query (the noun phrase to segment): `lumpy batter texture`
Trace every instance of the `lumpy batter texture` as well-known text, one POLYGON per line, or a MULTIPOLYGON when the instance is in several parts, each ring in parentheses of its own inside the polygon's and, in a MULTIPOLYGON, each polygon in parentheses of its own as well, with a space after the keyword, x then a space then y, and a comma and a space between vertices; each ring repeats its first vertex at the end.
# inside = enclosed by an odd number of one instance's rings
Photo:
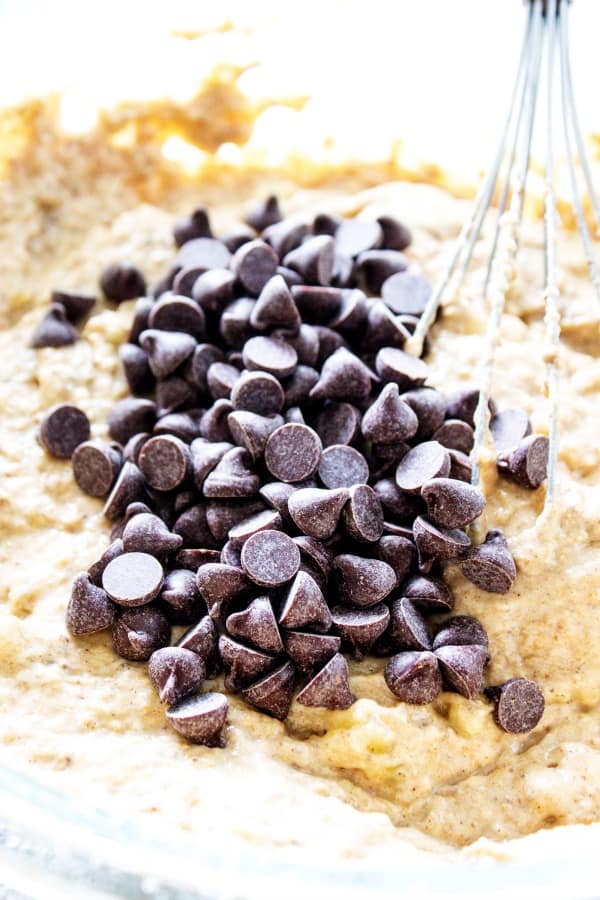
MULTIPOLYGON (((349 710, 333 712, 294 705, 285 724, 268 718, 232 696, 227 749, 212 750, 187 744, 169 728, 144 666, 116 658, 107 634, 75 639, 66 633, 64 615, 74 575, 94 562, 108 543, 108 524, 101 515, 101 502, 81 494, 74 482, 70 464, 49 458, 35 440, 36 429, 45 410, 57 401, 78 404, 89 416, 94 437, 106 437, 106 417, 114 401, 128 393, 116 353, 129 328, 133 305, 99 306, 73 347, 33 351, 26 345, 54 287, 96 291, 100 271, 114 259, 138 264, 151 284, 161 276, 173 255, 172 220, 201 202, 210 207, 217 234, 234 228, 250 200, 277 190, 284 212, 310 217, 322 210, 372 218, 388 212, 411 226, 415 240, 408 253, 434 278, 470 205, 431 185, 389 181, 386 170, 288 170, 278 176, 212 164, 195 180, 180 175, 148 146, 113 147, 102 132, 79 140, 59 138, 43 108, 29 109, 17 130, 23 142, 5 172, 0 223, 0 759, 86 801, 219 838, 297 849, 314 857, 368 855, 392 846, 409 848, 419 832, 457 846, 482 838, 512 839, 544 827, 596 821, 600 816, 600 454, 597 438, 600 396, 599 321, 583 260, 573 236, 561 234, 563 338, 561 352, 561 437, 556 508, 540 520, 545 490, 529 492, 498 478, 490 447, 483 462, 483 485, 488 501, 481 526, 505 531, 519 570, 515 585, 507 595, 483 594, 451 566, 445 574, 456 596, 456 612, 478 616, 489 633, 492 658, 487 680, 496 684, 518 675, 536 680, 545 691, 546 713, 532 734, 511 737, 495 727, 489 703, 444 692, 431 706, 413 707, 396 702, 385 686, 380 659, 351 664, 351 688, 359 699, 349 710)), ((524 227, 518 276, 510 290, 492 391, 500 407, 518 406, 530 413, 534 432, 546 432, 548 412, 544 396, 541 228, 534 222, 524 227)), ((433 331, 429 358, 432 383, 446 391, 474 382, 485 338, 488 311, 480 296, 484 245, 476 250, 473 274, 450 301, 433 331)), ((217 143, 247 126, 242 114, 217 143)), ((223 689, 218 679, 206 688, 223 689)))

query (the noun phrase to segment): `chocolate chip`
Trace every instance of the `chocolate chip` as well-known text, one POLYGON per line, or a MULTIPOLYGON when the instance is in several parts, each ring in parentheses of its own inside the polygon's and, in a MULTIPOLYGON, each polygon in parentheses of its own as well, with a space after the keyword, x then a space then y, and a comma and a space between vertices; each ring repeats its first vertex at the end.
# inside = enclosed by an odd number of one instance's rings
POLYGON ((247 410, 260 415, 269 416, 280 412, 284 404, 284 392, 281 385, 274 376, 267 372, 244 372, 238 380, 232 392, 231 399, 233 406, 236 410, 247 410))
POLYGON ((138 342, 140 334, 148 327, 148 322, 150 313, 154 305, 154 301, 150 298, 142 297, 136 301, 135 305, 133 318, 129 334, 128 341, 135 344, 138 342))
POLYGON ((343 347, 335 351, 324 363, 321 372, 321 377, 310 393, 312 399, 319 399, 344 401, 365 401, 369 395, 371 388, 371 373, 365 364, 353 354, 343 347))
POLYGON ((135 344, 129 343, 124 343, 119 350, 119 355, 123 368, 124 374, 131 392, 135 395, 138 395, 150 392, 153 388, 155 384, 155 379, 150 369, 147 355, 145 351, 135 344))
POLYGON ((254 240, 243 244, 235 253, 231 261, 231 268, 242 285, 251 295, 258 296, 268 281, 275 275, 279 260, 276 252, 268 244, 261 240, 254 240))
POLYGON ((283 339, 296 350, 299 365, 314 367, 317 363, 319 351, 319 338, 317 332, 313 326, 306 324, 302 324, 297 331, 293 331, 281 328, 277 328, 272 332, 272 336, 283 339))
POLYGON ((393 535, 383 535, 377 543, 376 551, 378 558, 389 565, 394 570, 396 577, 398 583, 402 582, 409 573, 416 559, 416 549, 412 541, 405 537, 393 535))
MULTIPOLYGON (((180 249, 176 259, 176 264, 182 269, 189 269, 194 268, 201 272, 211 269, 228 269, 231 258, 231 254, 221 241, 213 238, 201 237, 187 241, 180 249)), ((173 288, 177 289, 174 281, 173 288)))
POLYGON ((369 478, 369 466, 364 456, 355 449, 344 444, 329 445, 323 452, 318 470, 319 478, 327 488, 333 489, 343 487, 349 487, 359 484, 366 484, 369 478))
POLYGON ((233 411, 233 407, 230 401, 221 399, 214 402, 212 406, 202 415, 200 422, 200 428, 201 436, 206 440, 212 442, 231 442, 231 435, 228 424, 228 414, 233 411))
POLYGON ((504 535, 498 531, 494 530, 488 532, 484 543, 472 548, 461 562, 461 569, 466 578, 484 591, 498 593, 505 593, 509 591, 513 584, 516 577, 516 567, 504 535))
POLYGON ((384 519, 380 500, 373 488, 365 484, 355 485, 349 489, 349 499, 342 512, 342 521, 345 529, 351 538, 360 542, 375 542, 382 536, 384 519))
POLYGON ((95 497, 104 497, 110 490, 121 468, 121 453, 111 444, 98 440, 88 440, 78 445, 72 455, 72 461, 74 477, 78 485, 85 493, 95 497))
POLYGON ((116 481, 113 486, 111 491, 106 500, 103 510, 104 516, 111 521, 115 521, 121 517, 130 503, 147 498, 146 492, 144 488, 144 480, 137 466, 132 462, 126 461, 123 465, 116 481))
POLYGON ((205 605, 200 596, 194 572, 186 569, 173 569, 165 575, 163 586, 160 596, 163 609, 170 623, 174 625, 189 625, 196 621, 206 612, 205 605))
POLYGON ((364 348, 373 353, 383 346, 389 348, 403 348, 410 335, 399 317, 394 315, 383 302, 376 300, 371 303, 368 312, 366 333, 364 339, 364 348))
POLYGON ((242 565, 249 578, 258 585, 268 587, 277 587, 292 579, 300 567, 300 551, 291 538, 281 532, 273 530, 267 530, 253 535, 246 541, 242 550, 242 565))
POLYGON ((269 596, 263 596, 254 599, 246 609, 229 615, 226 621, 226 629, 232 637, 241 639, 258 649, 276 655, 282 653, 284 649, 271 602, 269 596))
POLYGON ((289 514, 299 529, 305 534, 317 539, 325 539, 331 537, 336 530, 342 509, 348 498, 348 491, 344 488, 333 490, 327 490, 315 488, 303 488, 294 492, 289 498, 287 505, 289 514))
POLYGON ((306 632, 297 632, 291 631, 284 634, 284 641, 286 652, 302 673, 312 672, 316 668, 325 664, 338 652, 342 641, 338 636, 313 634, 306 632))
POLYGON ((492 416, 489 426, 498 453, 506 453, 518 446, 522 439, 531 434, 531 424, 525 411, 521 409, 505 409, 492 416))
POLYGON ((207 210, 203 207, 199 207, 192 212, 191 215, 180 218, 175 223, 173 229, 173 234, 176 245, 180 247, 187 242, 196 238, 207 237, 212 237, 212 232, 209 218, 207 210))
POLYGON ((221 313, 233 298, 235 279, 234 273, 227 269, 211 269, 200 274, 194 282, 191 294, 193 299, 201 309, 208 313, 221 313))
MULTIPOLYGON (((319 347, 316 366, 321 368, 325 363, 335 352, 341 348, 348 350, 349 346, 345 338, 335 330, 321 325, 314 325, 313 327, 317 335, 319 342, 319 347)), ((369 370, 370 378, 371 374, 369 370)))
POLYGON ((182 635, 177 645, 198 655, 204 664, 207 678, 213 678, 221 672, 221 662, 218 647, 218 634, 214 623, 210 616, 204 616, 197 624, 193 626, 182 635))
POLYGON ((472 465, 468 455, 457 450, 449 449, 450 463, 450 470, 449 477, 463 482, 470 483, 472 475, 472 465))
POLYGON ((340 653, 336 653, 317 673, 298 695, 296 699, 301 705, 313 707, 320 707, 333 710, 338 709, 348 709, 356 699, 350 688, 348 666, 346 660, 340 653))
POLYGON ((219 563, 209 563, 198 569, 197 576, 197 582, 200 593, 205 601, 212 619, 217 619, 232 601, 244 596, 250 587, 248 580, 243 570, 219 563))
POLYGON ((484 689, 484 669, 490 657, 487 646, 469 645, 454 646, 444 645, 437 648, 435 652, 445 679, 452 688, 460 694, 471 700, 484 689))
POLYGON ((485 499, 478 488, 460 481, 448 478, 435 478, 422 485, 421 494, 427 505, 427 517, 436 525, 448 528, 456 528, 463 527, 474 521, 482 513, 485 506, 485 499))
POLYGON ((296 367, 298 361, 297 354, 293 347, 283 340, 271 337, 258 336, 248 340, 244 346, 243 355, 244 365, 250 370, 267 372, 279 378, 284 378, 292 373, 296 367))
POLYGON ((72 345, 80 338, 73 325, 68 319, 64 306, 59 303, 53 303, 46 312, 34 330, 28 345, 34 349, 49 347, 58 347, 72 345))
POLYGON ((92 310, 96 303, 96 296, 79 292, 66 290, 54 290, 51 294, 51 304, 60 304, 63 308, 69 321, 75 325, 80 324, 92 310))
POLYGON ((369 464, 372 479, 379 479, 390 474, 397 466, 400 461, 406 456, 410 449, 410 445, 403 442, 399 442, 395 444, 371 444, 369 458, 369 464))
POLYGON ((93 583, 97 586, 101 586, 101 581, 104 570, 110 561, 123 553, 123 545, 121 539, 115 539, 104 552, 98 560, 89 567, 88 573, 93 583))
POLYGON ((312 571, 316 572, 319 580, 325 585, 332 574, 333 556, 331 550, 320 541, 309 536, 302 535, 293 539, 300 551, 303 565, 307 562, 312 571))
POLYGON ((165 296, 154 305, 150 313, 148 322, 149 328, 173 332, 186 333, 201 341, 204 336, 205 330, 205 317, 202 309, 194 302, 186 297, 175 295, 165 296))
POLYGON ((100 278, 100 286, 107 299, 117 303, 146 295, 146 281, 140 270, 132 265, 124 263, 113 263, 104 269, 100 278))
POLYGON ((234 544, 241 547, 249 537, 261 531, 270 530, 281 530, 283 526, 283 522, 279 513, 271 508, 267 510, 262 510, 234 525, 228 532, 229 540, 234 544))
POLYGON ((398 519, 412 521, 415 517, 422 509, 422 504, 416 496, 408 494, 400 490, 394 480, 390 478, 385 478, 375 482, 373 488, 377 494, 385 512, 390 513, 398 519))
POLYGON ((227 441, 217 442, 210 442, 202 438, 198 438, 193 441, 190 447, 191 464, 195 483, 199 490, 201 490, 205 480, 208 475, 229 450, 233 449, 233 445, 227 441))
POLYGON ((120 606, 129 607, 141 606, 150 602, 158 595, 163 583, 163 568, 156 558, 144 552, 125 552, 109 562, 102 575, 102 585, 108 596, 120 606))
POLYGON ((297 490, 296 486, 281 482, 269 482, 261 487, 259 492, 262 498, 275 510, 280 514, 283 520, 289 522, 291 519, 288 509, 288 501, 290 496, 297 490))
POLYGON ((433 649, 436 650, 443 646, 453 646, 476 645, 487 647, 489 643, 487 633, 478 619, 470 616, 463 615, 453 617, 443 622, 433 641, 433 649))
POLYGON ((236 691, 248 686, 254 681, 273 669, 276 663, 275 657, 253 649, 233 640, 224 634, 219 639, 219 649, 226 673, 225 684, 226 689, 236 691))
POLYGON ((399 270, 384 282, 381 289, 381 294, 384 302, 395 314, 405 314, 419 316, 423 313, 432 291, 431 283, 420 273, 408 269, 399 270))
POLYGON ((450 458, 447 450, 438 442, 434 440, 419 444, 410 450, 400 461, 396 470, 396 482, 399 488, 410 493, 420 493, 422 486, 432 479, 447 476, 450 470, 450 458))
POLYGON ((340 307, 336 315, 328 324, 330 328, 334 329, 349 338, 356 336, 361 332, 366 322, 368 309, 366 296, 362 290, 356 289, 350 289, 342 291, 342 298, 340 307))
POLYGON ((474 435, 473 428, 465 422, 459 419, 448 419, 433 434, 432 439, 443 445, 444 447, 458 450, 468 455, 473 447, 474 439, 474 435))
POLYGON ((442 688, 442 681, 437 659, 434 654, 428 651, 409 651, 395 655, 389 659, 384 672, 384 677, 389 690, 401 701, 415 705, 423 705, 432 702, 438 695, 442 688))
POLYGON ((147 353, 150 367, 156 378, 163 379, 172 374, 195 350, 196 342, 192 336, 183 332, 169 331, 162 331, 155 329, 146 329, 140 336, 140 344, 147 353))
POLYGON ((413 523, 413 534, 419 557, 420 563, 430 560, 445 560, 454 559, 462 555, 466 549, 470 548, 471 542, 465 533, 458 529, 447 529, 435 526, 422 516, 418 516, 413 523))
POLYGON ((150 658, 148 666, 148 672, 150 679, 158 694, 160 701, 170 705, 178 702, 198 691, 205 677, 205 669, 202 661, 198 655, 188 650, 178 647, 164 647, 155 651, 150 658))
POLYGON ((354 609, 338 606, 331 609, 333 632, 339 635, 357 659, 363 658, 369 651, 377 639, 387 629, 390 618, 389 608, 381 602, 367 609, 354 609))
POLYGON ((487 688, 486 693, 494 705, 493 713, 496 724, 504 731, 511 734, 517 734, 529 732, 537 726, 543 716, 545 705, 544 695, 536 683, 526 678, 513 678, 498 686, 487 688))
POLYGON ((124 446, 129 439, 141 432, 151 432, 156 420, 156 405, 151 401, 146 399, 129 397, 115 403, 108 417, 108 427, 111 438, 124 446))
POLYGON ((187 445, 178 438, 171 435, 155 436, 145 443, 139 454, 138 463, 141 472, 147 483, 156 490, 165 491, 173 490, 181 485, 186 479, 191 470, 190 453, 187 445))
POLYGON ((290 662, 286 662, 277 669, 249 687, 242 691, 242 695, 247 702, 262 711, 280 720, 285 719, 289 711, 292 702, 295 683, 295 671, 293 666, 290 662))
POLYGON ((361 253, 381 246, 383 239, 383 233, 380 225, 376 222, 359 219, 345 219, 340 224, 335 233, 335 240, 336 250, 341 254, 352 257, 358 257, 361 253))
POLYGON ((308 233, 308 226, 303 222, 295 218, 289 218, 271 225, 262 233, 261 238, 270 244, 281 259, 294 249, 299 246, 308 233))
POLYGON ((243 244, 254 239, 254 234, 249 230, 245 230, 240 228, 230 232, 220 238, 221 240, 232 254, 243 244))
POLYGON ((214 548, 215 544, 209 526, 207 505, 203 503, 196 503, 183 511, 176 519, 173 525, 174 534, 180 535, 183 541, 183 546, 187 548, 214 548))
POLYGON ((326 404, 316 419, 315 428, 320 437, 324 447, 343 444, 351 444, 357 435, 360 425, 360 412, 350 403, 344 402, 340 403, 332 402, 326 404))
POLYGON ((238 369, 231 365, 221 362, 216 362, 211 365, 207 372, 207 384, 211 397, 215 400, 224 398, 229 399, 233 388, 238 379, 240 374, 238 369))
POLYGON ((182 542, 181 536, 170 532, 167 526, 160 517, 149 513, 141 513, 130 518, 123 532, 123 543, 126 553, 135 552, 152 555, 162 559, 180 549, 182 542))
POLYGON ((401 441, 406 441, 415 435, 418 427, 418 418, 411 408, 400 399, 397 384, 387 384, 377 398, 369 407, 362 417, 361 429, 364 437, 368 440, 383 444, 394 444, 401 441))
POLYGON ((236 498, 249 497, 256 494, 260 486, 260 479, 251 469, 251 459, 245 448, 235 446, 232 450, 228 450, 204 480, 202 491, 206 497, 215 498, 236 498))
POLYGON ((116 653, 123 658, 133 661, 145 661, 149 659, 152 653, 170 643, 171 629, 165 616, 156 608, 149 606, 144 607, 124 610, 117 619, 113 628, 113 647, 116 653))
POLYGON ((374 606, 386 597, 396 586, 396 576, 391 566, 381 560, 365 558, 350 554, 339 554, 333 561, 333 565, 340 599, 343 604, 362 608, 374 606))
POLYGON ((390 611, 391 615, 389 629, 392 637, 397 647, 406 650, 431 650, 431 639, 424 618, 417 608, 409 598, 399 597, 393 601, 390 611))
POLYGON ((251 207, 243 220, 252 228, 256 231, 260 232, 269 226, 281 221, 282 217, 277 195, 271 194, 251 207))
POLYGON ((194 388, 182 377, 176 375, 172 375, 158 382, 156 389, 157 416, 161 417, 177 410, 192 407, 197 403, 197 394, 194 388))
POLYGON ((90 438, 90 423, 85 413, 77 407, 69 404, 57 404, 48 410, 41 421, 38 434, 41 444, 50 455, 56 458, 65 459, 70 457, 78 446, 90 438))
POLYGON ((299 482, 311 477, 316 471, 320 462, 322 447, 320 439, 314 430, 305 425, 290 423, 282 426, 274 431, 269 437, 266 444, 264 456, 266 465, 269 471, 276 479, 286 482, 299 482))
POLYGON ((390 347, 385 347, 378 351, 375 362, 375 367, 378 374, 384 381, 394 382, 403 390, 422 386, 428 377, 428 367, 422 360, 396 348, 390 347))
POLYGON ((251 499, 233 500, 224 499, 220 500, 209 500, 206 509, 207 522, 212 536, 217 543, 223 543, 227 538, 232 528, 265 509, 265 505, 260 498, 256 497, 251 499))
POLYGON ((331 615, 321 590, 316 581, 304 571, 298 571, 292 583, 286 593, 279 617, 279 624, 286 629, 299 629, 307 626, 318 632, 327 632, 331 625, 331 615))
POLYGON ((390 216, 380 216, 377 221, 381 228, 383 233, 383 246, 387 249, 391 249, 401 251, 405 250, 412 243, 412 237, 408 228, 401 222, 395 218, 390 216))
POLYGON ((401 398, 416 414, 418 421, 418 428, 414 437, 421 441, 429 439, 436 430, 443 424, 445 416, 445 404, 443 396, 436 390, 432 388, 419 388, 402 394, 401 398))
POLYGON ((525 488, 534 489, 540 486, 547 476, 547 471, 549 448, 549 442, 547 437, 539 435, 529 435, 521 440, 515 449, 506 451, 499 455, 497 462, 498 471, 503 475, 508 476, 520 486, 525 488))
POLYGON ((410 598, 414 604, 428 613, 437 613, 448 612, 454 607, 454 598, 448 586, 439 578, 429 575, 418 574, 410 577, 401 588, 403 596, 410 598))
POLYGON ((174 560, 174 564, 180 568, 189 570, 195 573, 199 567, 208 563, 213 563, 222 561, 220 551, 203 548, 182 548, 177 553, 174 560))
POLYGON ((300 285, 302 282, 302 277, 295 271, 281 265, 277 267, 277 274, 281 276, 288 287, 291 288, 296 285, 300 285))
POLYGON ((199 436, 200 418, 198 414, 201 411, 191 411, 189 412, 173 412, 162 416, 156 423, 153 429, 154 434, 159 435, 165 435, 169 434, 179 438, 186 444, 191 444, 192 441, 199 436))
POLYGON ((366 251, 360 254, 357 260, 357 267, 358 275, 366 287, 371 293, 379 295, 385 282, 397 273, 406 271, 408 263, 407 258, 400 252, 388 249, 366 251))
POLYGON ((221 315, 219 326, 220 335, 227 346, 236 349, 241 349, 247 339, 254 335, 254 331, 250 323, 250 317, 256 301, 248 297, 241 297, 228 305, 221 315))
POLYGON ((329 235, 319 235, 307 239, 298 247, 287 254, 283 260, 284 266, 298 272, 308 284, 327 286, 331 281, 334 265, 334 241, 329 235))
POLYGON ((228 703, 224 695, 217 693, 207 693, 187 698, 167 711, 167 719, 169 723, 178 733, 191 742, 209 747, 223 747, 227 744, 223 734, 228 712, 228 703))
POLYGON ((319 286, 299 285, 291 288, 292 297, 303 319, 307 322, 317 324, 325 324, 338 315, 342 302, 343 294, 340 288, 319 286))
POLYGON ((94 584, 88 572, 82 572, 75 578, 66 614, 66 625, 69 632, 74 635, 85 635, 104 630, 113 624, 116 614, 116 607, 103 589, 94 584))
POLYGON ((259 330, 270 328, 280 328, 296 330, 301 326, 301 318, 289 288, 281 274, 274 274, 263 287, 250 315, 250 322, 253 327, 259 330))

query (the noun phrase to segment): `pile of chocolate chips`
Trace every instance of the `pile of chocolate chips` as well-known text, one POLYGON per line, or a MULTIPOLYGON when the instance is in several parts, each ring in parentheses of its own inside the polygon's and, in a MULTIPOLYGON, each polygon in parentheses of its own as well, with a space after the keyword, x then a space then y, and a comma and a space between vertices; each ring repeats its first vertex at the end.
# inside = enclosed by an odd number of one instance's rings
MULTIPOLYGON (((465 530, 483 511, 485 499, 470 483, 473 418, 479 392, 468 388, 447 396, 427 385, 428 365, 402 350, 430 294, 429 282, 402 252, 411 241, 406 226, 387 216, 374 222, 318 215, 312 223, 282 218, 276 198, 271 196, 248 215, 249 230, 214 239, 204 208, 175 224, 176 262, 151 295, 138 298, 130 336, 119 352, 132 396, 115 404, 108 421, 112 443, 91 439, 88 418, 73 405, 50 409, 40 428, 40 441, 53 456, 71 457, 76 482, 89 495, 106 498, 104 514, 114 524, 109 547, 96 564, 76 578, 67 614, 67 628, 78 635, 112 628, 114 651, 127 660, 149 661, 148 671, 173 727, 191 741, 222 747, 228 704, 222 693, 199 693, 204 680, 225 671, 225 688, 267 714, 284 720, 294 698, 303 705, 343 710, 353 703, 346 657, 386 656, 385 681, 401 702, 428 704, 445 688, 471 699, 485 690, 493 703, 496 723, 507 732, 525 732, 538 724, 545 702, 536 684, 522 677, 485 689, 485 669, 490 659, 486 631, 472 616, 449 616, 454 600, 442 577, 445 564, 458 561, 466 578, 487 592, 507 592, 517 573, 504 535, 493 530, 475 547, 465 530), (172 626, 189 626, 173 647, 172 626)), ((499 451, 498 471, 529 489, 546 477, 547 439, 533 435, 524 412, 492 409, 491 430, 499 451)), ((101 288, 109 301, 120 302, 146 291, 140 271, 117 263, 101 274, 101 288)))

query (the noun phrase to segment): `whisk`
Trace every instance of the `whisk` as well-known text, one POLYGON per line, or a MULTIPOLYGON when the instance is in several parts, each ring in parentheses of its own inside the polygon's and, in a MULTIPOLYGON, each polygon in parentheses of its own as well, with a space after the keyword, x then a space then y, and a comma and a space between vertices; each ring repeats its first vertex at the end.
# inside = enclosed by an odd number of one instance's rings
POLYGON ((519 228, 522 218, 540 83, 545 67, 546 78, 544 246, 545 260, 544 306, 545 344, 543 359, 546 367, 545 391, 549 404, 549 449, 547 485, 544 510, 548 509, 555 498, 558 445, 558 402, 560 322, 557 253, 557 209, 555 185, 554 120, 557 104, 554 94, 556 59, 560 84, 562 131, 574 213, 595 292, 600 302, 600 272, 596 265, 592 240, 584 212, 580 181, 582 176, 596 222, 600 223, 600 206, 593 184, 576 107, 569 52, 569 0, 525 0, 527 8, 523 41, 508 111, 492 166, 481 184, 471 213, 461 229, 447 265, 434 289, 407 349, 417 355, 422 353, 424 341, 449 286, 457 290, 469 268, 474 249, 495 195, 499 191, 498 208, 483 286, 483 298, 489 302, 489 322, 479 376, 479 399, 475 414, 475 434, 472 455, 472 481, 476 486, 480 480, 480 455, 485 440, 488 421, 488 404, 507 291, 515 270, 519 244, 519 228))

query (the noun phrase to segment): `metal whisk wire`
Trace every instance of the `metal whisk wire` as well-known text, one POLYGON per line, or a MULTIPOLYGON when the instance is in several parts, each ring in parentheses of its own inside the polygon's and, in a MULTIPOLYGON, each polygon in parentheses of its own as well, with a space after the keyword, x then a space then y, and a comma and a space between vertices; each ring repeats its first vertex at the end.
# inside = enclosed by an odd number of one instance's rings
POLYGON ((560 297, 558 285, 557 234, 558 221, 555 183, 554 134, 554 75, 556 53, 559 58, 563 137, 575 218, 581 236, 592 283, 600 302, 600 275, 578 183, 576 165, 578 159, 596 222, 600 227, 600 203, 594 188, 576 108, 569 52, 568 19, 570 0, 527 0, 527 17, 521 51, 508 112, 493 163, 477 194, 472 212, 460 231, 447 265, 433 291, 407 349, 420 356, 425 339, 450 284, 456 292, 468 270, 477 241, 504 171, 496 219, 482 292, 490 304, 489 322, 479 376, 480 395, 475 415, 474 444, 472 452, 472 482, 477 485, 480 480, 480 459, 488 424, 488 404, 506 297, 515 269, 519 244, 519 228, 522 218, 544 52, 546 57, 545 198, 544 229, 545 259, 544 307, 545 343, 543 358, 546 365, 545 391, 549 406, 549 455, 545 510, 549 508, 555 496, 559 434, 558 421, 560 318, 560 297))

